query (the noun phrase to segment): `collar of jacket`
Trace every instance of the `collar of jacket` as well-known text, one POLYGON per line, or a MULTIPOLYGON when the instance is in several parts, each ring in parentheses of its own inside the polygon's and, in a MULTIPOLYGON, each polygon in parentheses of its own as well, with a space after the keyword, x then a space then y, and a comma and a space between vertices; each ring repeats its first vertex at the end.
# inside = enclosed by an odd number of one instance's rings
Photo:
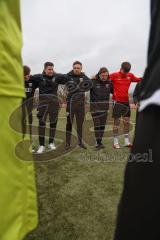
POLYGON ((52 79, 54 78, 56 74, 55 73, 51 76, 49 76, 44 73, 43 72, 43 77, 51 80, 52 79))
POLYGON ((79 75, 75 75, 73 71, 74 70, 70 71, 67 75, 68 75, 72 77, 82 77, 86 74, 82 73, 79 75))
POLYGON ((126 78, 128 74, 129 73, 123 73, 120 71, 119 73, 121 77, 122 78, 126 78))

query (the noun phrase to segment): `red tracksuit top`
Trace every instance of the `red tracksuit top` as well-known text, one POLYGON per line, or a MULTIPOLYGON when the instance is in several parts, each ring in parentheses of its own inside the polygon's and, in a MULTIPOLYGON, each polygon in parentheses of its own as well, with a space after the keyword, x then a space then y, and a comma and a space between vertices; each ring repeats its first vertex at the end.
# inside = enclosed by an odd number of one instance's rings
POLYGON ((130 86, 131 83, 133 82, 137 82, 141 81, 142 78, 137 78, 134 74, 130 73, 125 74, 125 73, 118 72, 110 75, 110 79, 113 83, 113 101, 116 101, 124 103, 128 103, 129 101, 129 97, 128 93, 130 86))

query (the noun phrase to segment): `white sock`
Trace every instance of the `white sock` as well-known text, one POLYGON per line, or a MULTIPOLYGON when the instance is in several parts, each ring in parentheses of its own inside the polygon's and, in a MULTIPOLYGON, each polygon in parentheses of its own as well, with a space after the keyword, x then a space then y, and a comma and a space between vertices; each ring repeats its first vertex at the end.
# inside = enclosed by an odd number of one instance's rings
POLYGON ((126 134, 125 133, 124 138, 125 145, 129 145, 130 144, 129 135, 130 134, 126 134))
POLYGON ((118 145, 119 143, 118 137, 114 137, 114 145, 118 145))

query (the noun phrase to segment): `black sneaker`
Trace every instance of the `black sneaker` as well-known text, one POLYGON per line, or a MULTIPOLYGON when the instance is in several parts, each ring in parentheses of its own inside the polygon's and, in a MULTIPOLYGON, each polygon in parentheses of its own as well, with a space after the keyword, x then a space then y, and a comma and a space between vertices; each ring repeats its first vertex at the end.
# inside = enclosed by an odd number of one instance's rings
POLYGON ((101 149, 100 144, 96 143, 95 147, 98 151, 99 150, 101 149))
POLYGON ((83 143, 79 143, 78 146, 83 149, 87 149, 87 148, 83 143))
POLYGON ((71 145, 70 147, 70 144, 66 144, 65 149, 66 151, 70 149, 71 145))

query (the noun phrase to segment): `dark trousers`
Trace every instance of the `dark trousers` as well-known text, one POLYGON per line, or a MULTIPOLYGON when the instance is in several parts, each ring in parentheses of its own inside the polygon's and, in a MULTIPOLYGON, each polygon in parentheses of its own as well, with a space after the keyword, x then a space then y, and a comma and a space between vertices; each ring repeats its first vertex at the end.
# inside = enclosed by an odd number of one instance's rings
POLYGON ((72 128, 74 117, 76 118, 77 131, 78 143, 81 144, 82 142, 83 125, 84 121, 85 113, 85 108, 84 104, 80 105, 73 104, 71 107, 67 107, 68 111, 66 112, 68 112, 66 128, 66 144, 70 145, 71 144, 72 128))
MULTIPOLYGON (((128 161, 125 174, 124 187, 118 211, 117 225, 116 227, 115 240, 156 240, 160 239, 160 226, 159 222, 160 210, 160 189, 159 185, 160 181, 160 107, 155 105, 151 105, 138 114, 134 143, 129 161, 128 161)), ((160 88, 160 14, 160 0, 152 0, 152 21, 148 57, 148 64, 144 78, 141 85, 141 96, 144 98, 151 96, 154 92, 160 88)))
POLYGON ((38 108, 38 112, 37 116, 39 119, 39 144, 44 146, 45 144, 45 133, 47 117, 49 117, 50 128, 49 131, 49 144, 54 142, 55 135, 56 131, 57 123, 58 119, 59 105, 58 101, 48 101, 48 103, 46 99, 46 101, 41 101, 38 108))
POLYGON ((107 119, 108 112, 107 111, 105 112, 92 112, 91 114, 93 119, 94 127, 96 141, 99 145, 102 141, 103 135, 104 135, 105 127, 107 119))

